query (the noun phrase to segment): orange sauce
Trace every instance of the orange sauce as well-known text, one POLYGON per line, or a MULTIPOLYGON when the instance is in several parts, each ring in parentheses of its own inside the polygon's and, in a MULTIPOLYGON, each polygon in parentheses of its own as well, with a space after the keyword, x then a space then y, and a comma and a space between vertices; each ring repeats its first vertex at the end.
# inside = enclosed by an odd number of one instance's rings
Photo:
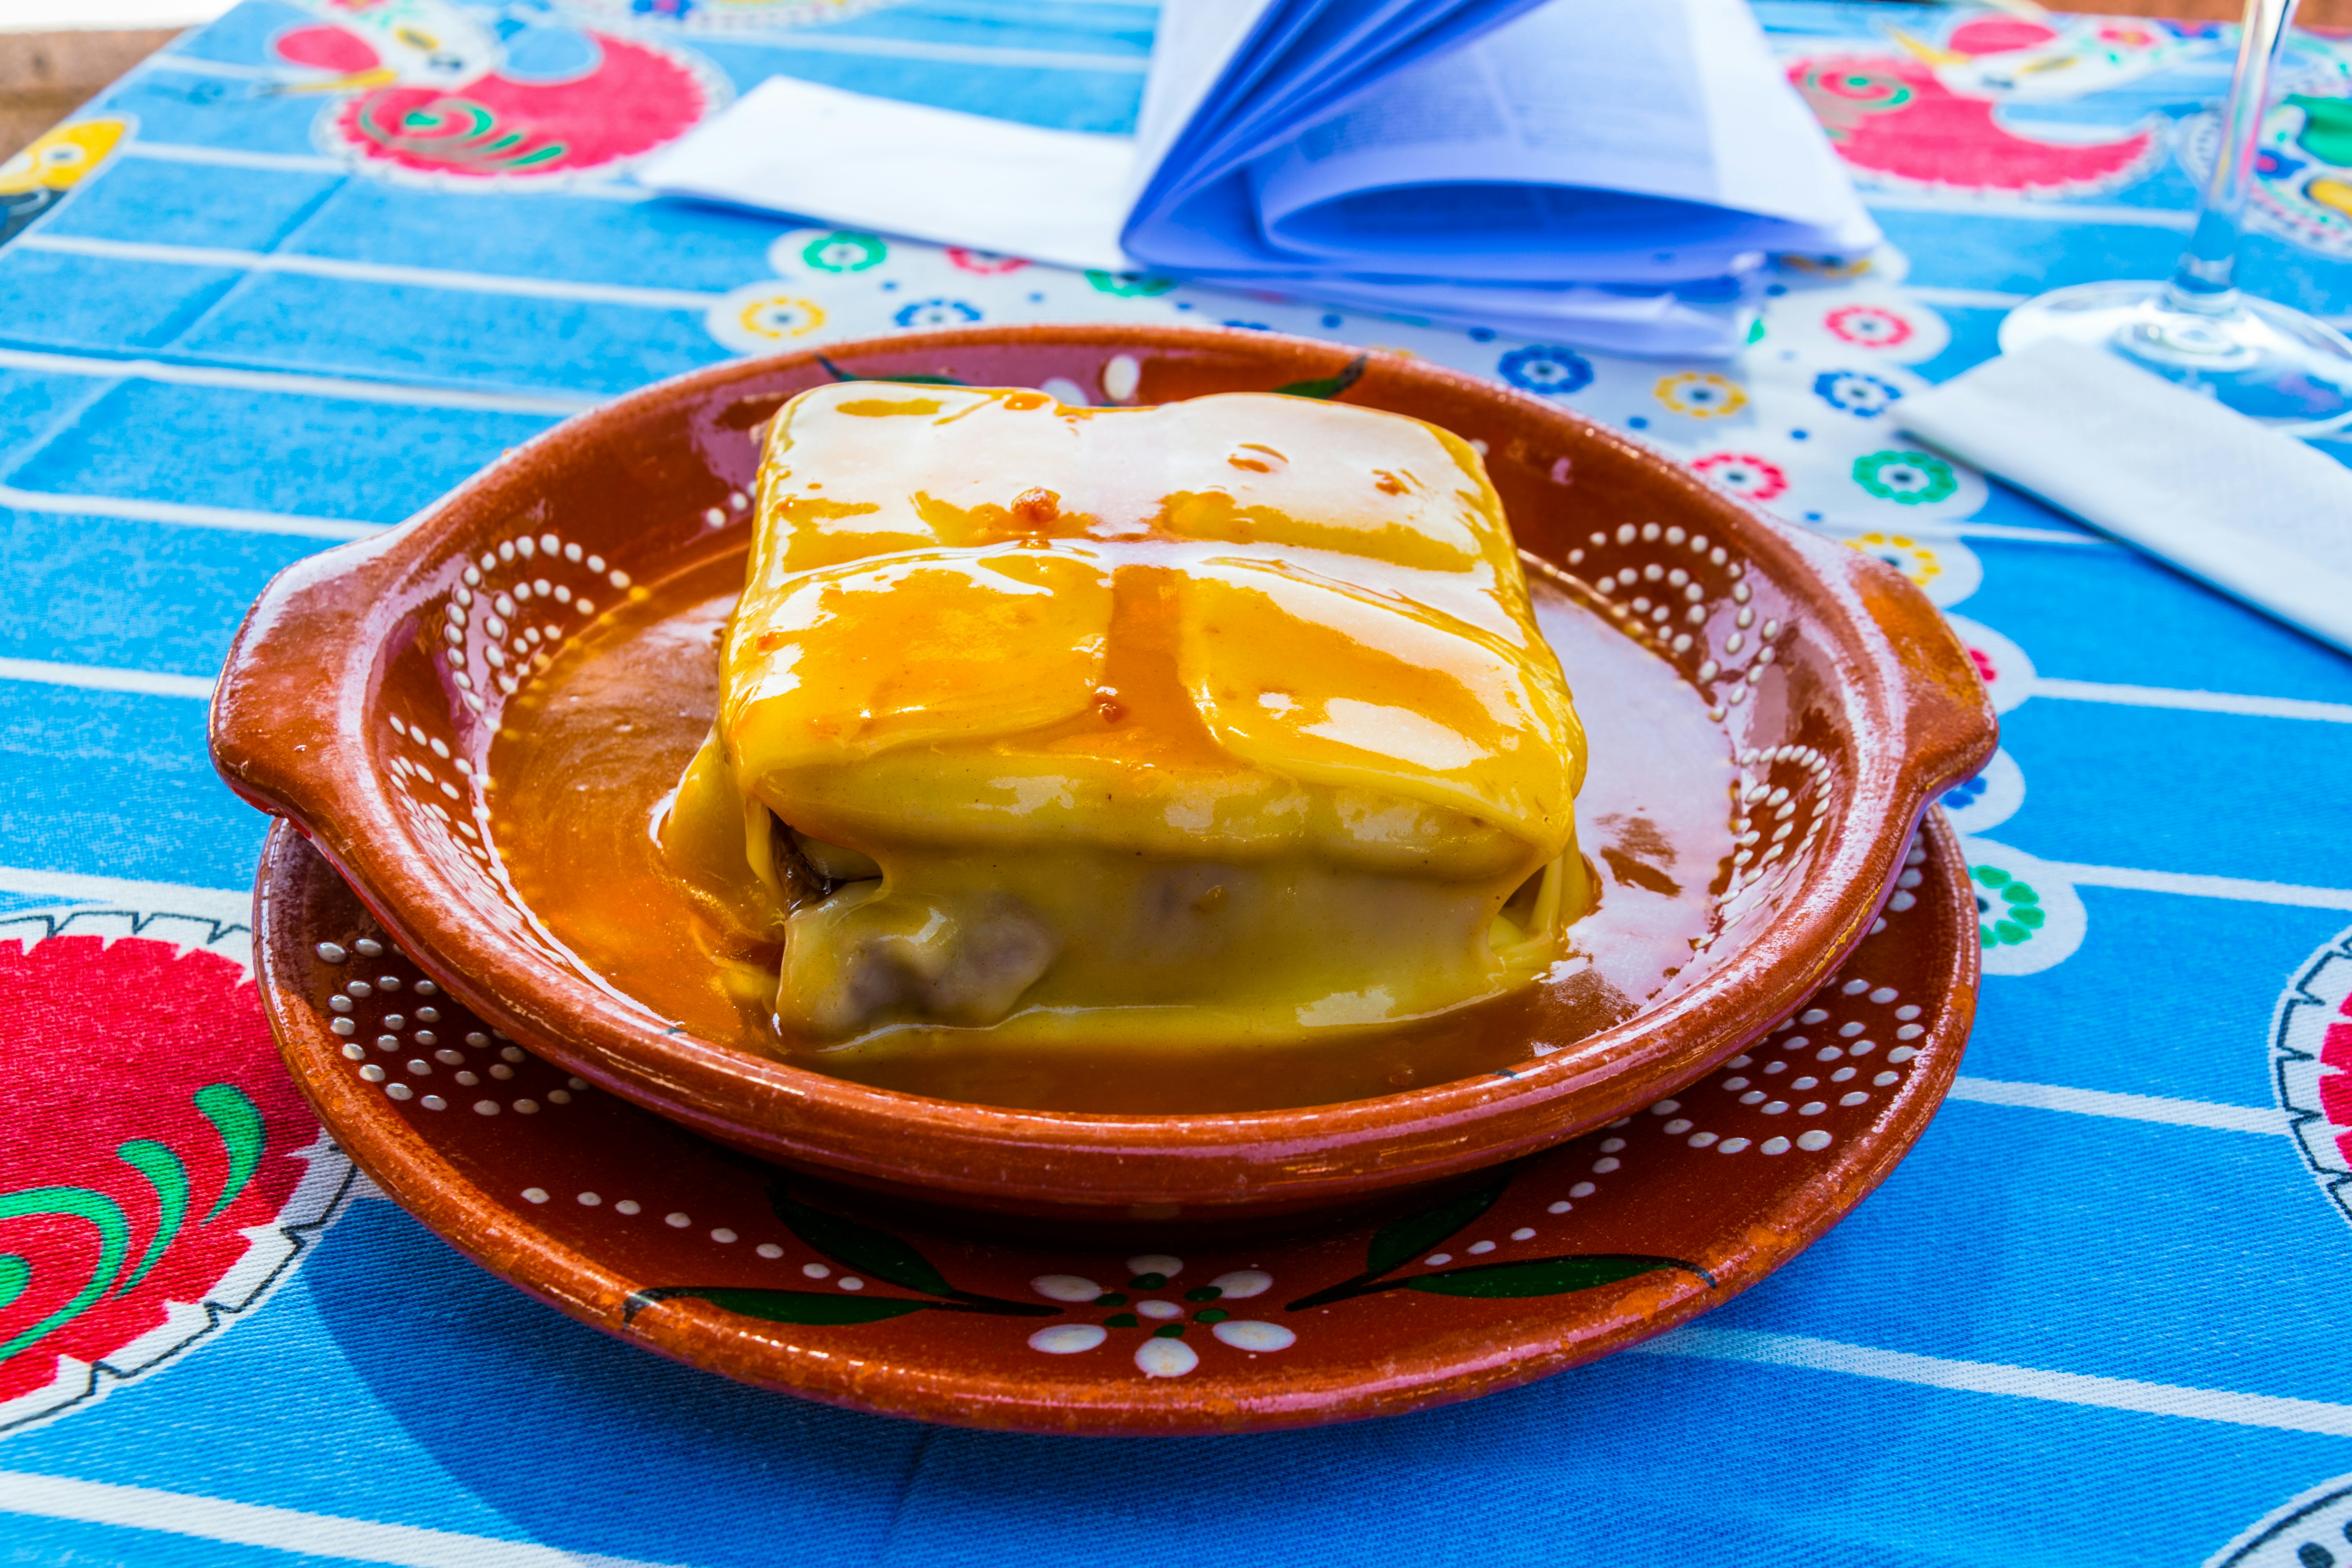
MULTIPOLYGON (((1679 981, 1708 931, 1729 853, 1733 771, 1723 732, 1706 718, 1703 700, 1668 668, 1541 576, 1530 576, 1538 626, 1568 670, 1592 759, 1576 810, 1601 902, 1570 929, 1569 956, 1538 984, 1427 1019, 1275 1044, 1091 1052, 1062 1046, 866 1055, 780 1036, 764 1006, 736 1002, 720 984, 719 958, 774 958, 725 951, 730 940, 666 867, 656 830, 668 795, 709 731, 719 698, 719 641, 744 582, 745 555, 735 552, 696 563, 602 617, 509 706, 490 761, 493 840, 520 894, 580 962, 618 989, 697 1037, 874 1086, 1012 1108, 1138 1114, 1229 1111, 1338 1103, 1508 1068, 1612 1025, 1679 981)), ((1158 701, 1151 672, 1139 668, 1106 680, 1106 701, 1158 701)), ((1148 598, 1121 612, 1150 617, 1148 598)))

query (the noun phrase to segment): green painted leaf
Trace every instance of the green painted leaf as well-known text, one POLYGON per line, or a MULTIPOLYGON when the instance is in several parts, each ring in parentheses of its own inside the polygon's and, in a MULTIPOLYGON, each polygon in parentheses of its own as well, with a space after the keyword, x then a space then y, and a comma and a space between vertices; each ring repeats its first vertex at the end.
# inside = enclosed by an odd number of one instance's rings
POLYGON ((2340 168, 2352 164, 2352 104, 2339 99, 2294 94, 2288 96, 2285 101, 2305 111, 2305 121, 2296 139, 2301 146, 2314 156, 2340 168))
POLYGON ((792 1197, 782 1181, 770 1186, 771 1205, 778 1218, 805 1244, 837 1263, 901 1288, 942 1296, 957 1294, 949 1282, 917 1249, 899 1238, 871 1226, 815 1209, 792 1197))
POLYGON ((1507 1166, 1481 1187, 1392 1219, 1377 1230, 1368 1246, 1366 1268, 1361 1273, 1288 1303, 1286 1311, 1307 1310, 1398 1287, 1379 1282, 1381 1277, 1428 1252, 1486 1213, 1507 1188, 1515 1170, 1507 1166))
POLYGON ((1597 1254, 1564 1256, 1459 1268, 1396 1282, 1400 1287, 1432 1294, 1492 1299, 1549 1296, 1584 1290, 1659 1269, 1681 1269, 1696 1273, 1712 1284, 1712 1278, 1696 1265, 1669 1258, 1638 1255, 1597 1254))
POLYGON ((886 1321, 940 1306, 932 1302, 865 1297, 838 1291, 821 1292, 719 1286, 703 1287, 676 1286, 650 1288, 635 1292, 625 1306, 625 1323, 632 1321, 645 1308, 664 1301, 681 1299, 703 1300, 730 1312, 770 1321, 806 1326, 850 1326, 886 1321))
POLYGON ((105 1294, 120 1273, 129 1248, 129 1223, 119 1204, 103 1194, 78 1187, 41 1187, 0 1194, 0 1220, 46 1215, 77 1217, 92 1225, 99 1232, 101 1251, 89 1279, 75 1295, 51 1313, 0 1344, 0 1363, 73 1319, 105 1294))
POLYGON ((148 1139, 132 1139, 118 1146, 117 1156, 144 1176, 156 1192, 159 1208, 156 1227, 139 1263, 119 1288, 118 1293, 128 1293, 142 1280, 175 1238, 186 1214, 191 1183, 183 1161, 170 1147, 148 1139))
POLYGON ((819 364, 837 382, 865 381, 924 385, 963 386, 969 384, 955 378, 941 375, 919 374, 879 375, 853 374, 842 368, 825 355, 815 356, 819 364))
POLYGON ((1349 364, 1333 376, 1290 383, 1274 389, 1276 394, 1328 400, 1336 398, 1353 385, 1363 375, 1369 356, 1360 354, 1349 364))
POLYGON ((1483 1186, 1390 1221, 1374 1235, 1368 1247, 1365 1277, 1381 1276, 1430 1250, 1486 1213, 1501 1195, 1508 1184, 1508 1175, 1483 1186))
POLYGON ((230 1083, 216 1083, 200 1088, 192 1098, 196 1108, 212 1122, 222 1142, 230 1166, 227 1178, 203 1223, 208 1224, 226 1211, 249 1181, 266 1147, 266 1131, 261 1114, 248 1097, 230 1083))

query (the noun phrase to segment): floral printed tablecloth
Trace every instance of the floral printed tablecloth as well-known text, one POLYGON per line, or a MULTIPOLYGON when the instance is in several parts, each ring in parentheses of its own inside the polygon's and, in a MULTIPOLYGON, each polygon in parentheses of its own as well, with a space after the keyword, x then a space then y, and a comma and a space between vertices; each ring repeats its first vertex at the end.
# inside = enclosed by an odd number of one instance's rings
MULTIPOLYGON (((2032 24, 1996 11, 1764 1, 1765 22, 1890 236, 1866 268, 1780 267, 1739 361, 1681 366, 889 240, 646 198, 629 168, 772 72, 1060 127, 1116 132, 1131 123, 1155 17, 1139 0, 255 0, 172 46, 0 176, 0 1563, 32 1564, 926 1563, 972 1561, 2294 1564, 2352 1563, 2352 1371, 2333 1313, 2352 1261, 2352 664, 1903 440, 1888 415, 1901 398, 1986 356, 2002 310, 2042 287, 2167 268, 2211 149, 2230 40, 2210 28, 2108 18, 2032 24), (1386 346, 1493 376, 1643 433, 1730 490, 1896 563, 1952 614, 2004 710, 2003 751, 1945 803, 1969 843, 1989 978, 1961 1085, 1911 1160, 1843 1226, 1762 1289, 1639 1352, 1479 1403, 1362 1426, 1209 1443, 1083 1443, 925 1429, 755 1393, 606 1342, 479 1274, 352 1175, 278 1072, 250 986, 245 900, 264 825, 216 784, 204 752, 204 703, 231 629, 268 574, 308 552, 393 525, 503 449, 619 391, 730 356, 940 323, 1075 319, 1218 321, 1386 346)), ((2247 277, 2265 293, 2329 315, 2352 311, 2352 46, 2303 37, 2266 128, 2247 277)))

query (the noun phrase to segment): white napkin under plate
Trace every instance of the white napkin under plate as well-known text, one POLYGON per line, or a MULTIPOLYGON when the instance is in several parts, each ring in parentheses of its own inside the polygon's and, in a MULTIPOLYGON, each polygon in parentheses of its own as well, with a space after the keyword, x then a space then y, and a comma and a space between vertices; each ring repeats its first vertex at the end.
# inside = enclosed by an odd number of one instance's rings
POLYGON ((2325 454, 2101 350, 2063 342, 2047 342, 1988 362, 1895 406, 1897 423, 1922 441, 1990 473, 2348 653, 2352 653, 2352 472, 2325 454))

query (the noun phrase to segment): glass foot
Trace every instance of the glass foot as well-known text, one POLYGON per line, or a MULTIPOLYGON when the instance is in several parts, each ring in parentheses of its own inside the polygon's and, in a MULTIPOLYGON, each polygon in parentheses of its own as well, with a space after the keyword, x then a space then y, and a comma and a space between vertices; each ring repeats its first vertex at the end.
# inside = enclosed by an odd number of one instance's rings
POLYGON ((2125 358, 2289 435, 2317 436, 2352 423, 2352 341, 2312 316, 2243 294, 2226 310, 2210 314, 2168 304, 2168 284, 2155 281, 2112 281, 2074 286, 2042 294, 2011 311, 1999 329, 2000 347, 2010 353, 2053 337, 2107 348, 2125 358))

